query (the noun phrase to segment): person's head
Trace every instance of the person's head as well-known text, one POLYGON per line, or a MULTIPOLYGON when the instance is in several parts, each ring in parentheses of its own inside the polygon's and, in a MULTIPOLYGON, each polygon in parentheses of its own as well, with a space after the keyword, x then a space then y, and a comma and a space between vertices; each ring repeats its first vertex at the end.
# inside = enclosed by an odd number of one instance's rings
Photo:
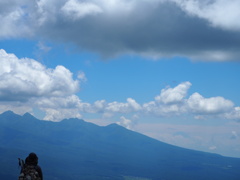
POLYGON ((37 165, 38 163, 38 159, 37 155, 33 152, 29 154, 25 161, 26 164, 37 165))

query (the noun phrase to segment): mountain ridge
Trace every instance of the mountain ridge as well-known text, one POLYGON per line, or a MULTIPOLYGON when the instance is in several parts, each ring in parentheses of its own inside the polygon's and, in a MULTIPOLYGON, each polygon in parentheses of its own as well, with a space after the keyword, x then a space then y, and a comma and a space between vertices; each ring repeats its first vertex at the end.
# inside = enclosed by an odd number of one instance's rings
MULTIPOLYGON (((17 115, 12 112, 6 112, 0 115, 0 151, 4 152, 7 149, 9 156, 0 155, 0 164, 7 161, 6 157, 13 163, 12 156, 23 155, 33 151, 38 154, 46 179, 108 179, 124 179, 125 176, 138 177, 156 180, 161 179, 207 179, 207 175, 214 176, 216 173, 221 174, 217 178, 211 177, 210 179, 236 179, 240 177, 238 170, 240 167, 240 159, 224 157, 216 154, 212 154, 183 148, 167 144, 133 131, 127 129, 116 124, 111 124, 107 126, 101 126, 78 119, 74 118, 66 119, 60 122, 52 122, 39 120, 30 114, 24 114, 23 116, 17 115), (72 173, 67 173, 66 168, 72 173)), ((4 178, 6 180, 6 174, 0 173, 0 179, 4 178)))

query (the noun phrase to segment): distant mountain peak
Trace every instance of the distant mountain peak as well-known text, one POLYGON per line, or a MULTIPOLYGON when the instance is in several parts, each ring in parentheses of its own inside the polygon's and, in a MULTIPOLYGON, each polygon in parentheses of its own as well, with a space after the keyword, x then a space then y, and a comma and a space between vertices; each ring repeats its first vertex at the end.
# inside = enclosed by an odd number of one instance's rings
POLYGON ((0 115, 15 115, 15 113, 13 111, 9 110, 4 112, 0 115))
POLYGON ((4 117, 11 118, 19 117, 20 115, 17 114, 10 110, 9 110, 7 111, 6 111, 1 114, 0 113, 0 117, 4 117))
POLYGON ((126 128, 116 123, 113 123, 108 125, 105 127, 114 128, 119 128, 126 129, 126 128))
POLYGON ((28 112, 27 112, 21 117, 28 119, 34 119, 38 120, 38 119, 28 112))
POLYGON ((28 112, 27 112, 22 116, 25 117, 35 117, 33 115, 28 112))
POLYGON ((17 121, 20 120, 28 120, 26 121, 31 120, 39 120, 32 115, 33 114, 28 113, 28 112, 23 115, 21 115, 17 114, 12 111, 8 110, 10 111, 6 111, 1 114, 0 115, 0 119, 11 120, 9 119, 17 121))

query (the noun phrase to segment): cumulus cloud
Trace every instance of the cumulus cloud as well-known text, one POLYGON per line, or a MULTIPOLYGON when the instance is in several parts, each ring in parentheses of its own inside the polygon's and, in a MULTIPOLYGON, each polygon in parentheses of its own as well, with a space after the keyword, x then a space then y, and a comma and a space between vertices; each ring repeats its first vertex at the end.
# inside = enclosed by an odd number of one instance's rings
POLYGON ((230 119, 234 119, 240 121, 240 107, 233 107, 235 108, 230 111, 225 113, 224 116, 225 118, 230 119))
POLYGON ((174 104, 166 105, 157 103, 153 101, 143 104, 143 112, 149 115, 153 115, 161 117, 166 117, 179 115, 183 113, 185 107, 179 104, 174 104))
POLYGON ((194 93, 194 94, 190 96, 190 97, 187 101, 187 105, 189 106, 190 110, 194 112, 194 113, 203 114, 214 114, 228 112, 233 109, 234 105, 232 101, 224 99, 223 97, 217 97, 205 98, 198 93, 194 93))
POLYGON ((191 84, 190 82, 185 82, 180 84, 174 88, 168 88, 161 90, 161 94, 160 95, 155 97, 155 100, 158 102, 166 104, 176 103, 181 102, 186 95, 189 88, 190 88, 191 84))
POLYGON ((162 89, 160 95, 159 95, 155 97, 155 101, 153 101, 143 104, 143 108, 145 113, 149 114, 153 114, 157 116, 166 116, 179 115, 183 113, 187 112, 186 101, 187 98, 186 98, 188 90, 191 87, 191 83, 187 81, 187 82, 180 83, 180 84, 173 88, 169 87, 162 89))
POLYGON ((234 119, 240 119, 239 107, 235 107, 233 102, 220 96, 216 97, 205 98, 200 94, 196 92, 192 94, 188 99, 187 95, 188 91, 191 86, 191 82, 183 82, 173 88, 168 87, 164 89, 162 89, 160 95, 155 97, 155 101, 151 101, 142 105, 143 112, 148 114, 152 114, 158 116, 173 116, 187 114, 192 114, 197 119, 204 119, 208 116, 217 116, 221 118, 234 119))
POLYGON ((115 113, 113 112, 122 113, 127 113, 132 112, 139 111, 141 110, 141 106, 133 99, 132 98, 128 98, 127 101, 127 103, 121 103, 114 101, 116 102, 108 103, 108 104, 106 108, 107 111, 111 112, 115 113))
POLYGON ((110 57, 125 54, 132 54, 149 57, 156 59, 167 57, 181 56, 190 58, 196 60, 216 61, 237 60, 240 54, 239 44, 240 40, 239 7, 239 1, 217 0, 213 1, 207 0, 202 1, 198 0, 155 0, 151 1, 141 0, 113 0, 109 1, 91 0, 86 1, 76 0, 54 0, 50 1, 42 0, 12 0, 7 2, 0 0, 1 9, 0 13, 1 21, 1 27, 0 38, 32 37, 50 40, 60 42, 69 42, 74 44, 80 49, 84 49, 93 52, 98 53, 104 57, 110 57))
POLYGON ((69 95, 77 92, 79 88, 79 81, 72 78, 72 74, 69 70, 62 66, 58 66, 54 69, 47 68, 40 63, 32 59, 26 58, 19 59, 13 54, 8 54, 5 50, 1 49, 0 52, 0 64, 1 62, 0 71, 0 100, 10 100, 14 97, 14 100, 25 101, 33 97, 39 97, 43 96, 46 97, 57 96, 55 97, 69 95))

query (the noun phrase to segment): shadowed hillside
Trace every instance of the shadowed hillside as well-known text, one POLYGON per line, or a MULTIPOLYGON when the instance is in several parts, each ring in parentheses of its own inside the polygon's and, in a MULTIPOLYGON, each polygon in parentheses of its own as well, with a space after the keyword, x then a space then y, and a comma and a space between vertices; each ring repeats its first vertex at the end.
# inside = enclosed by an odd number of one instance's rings
POLYGON ((240 178, 240 159, 234 158, 223 157, 219 155, 190 150, 166 144, 138 133, 128 130, 116 124, 103 127, 77 119, 68 119, 58 122, 40 121, 28 113, 22 116, 17 115, 10 111, 8 111, 0 115, 0 179, 8 180, 17 178, 19 173, 17 157, 25 158, 29 152, 36 152, 39 157, 39 162, 43 170, 44 175, 44 179, 49 180, 54 179, 59 180, 92 179, 96 180, 107 179, 138 179, 151 179, 155 180, 168 179, 198 180, 206 179, 213 180, 236 180, 240 178))

